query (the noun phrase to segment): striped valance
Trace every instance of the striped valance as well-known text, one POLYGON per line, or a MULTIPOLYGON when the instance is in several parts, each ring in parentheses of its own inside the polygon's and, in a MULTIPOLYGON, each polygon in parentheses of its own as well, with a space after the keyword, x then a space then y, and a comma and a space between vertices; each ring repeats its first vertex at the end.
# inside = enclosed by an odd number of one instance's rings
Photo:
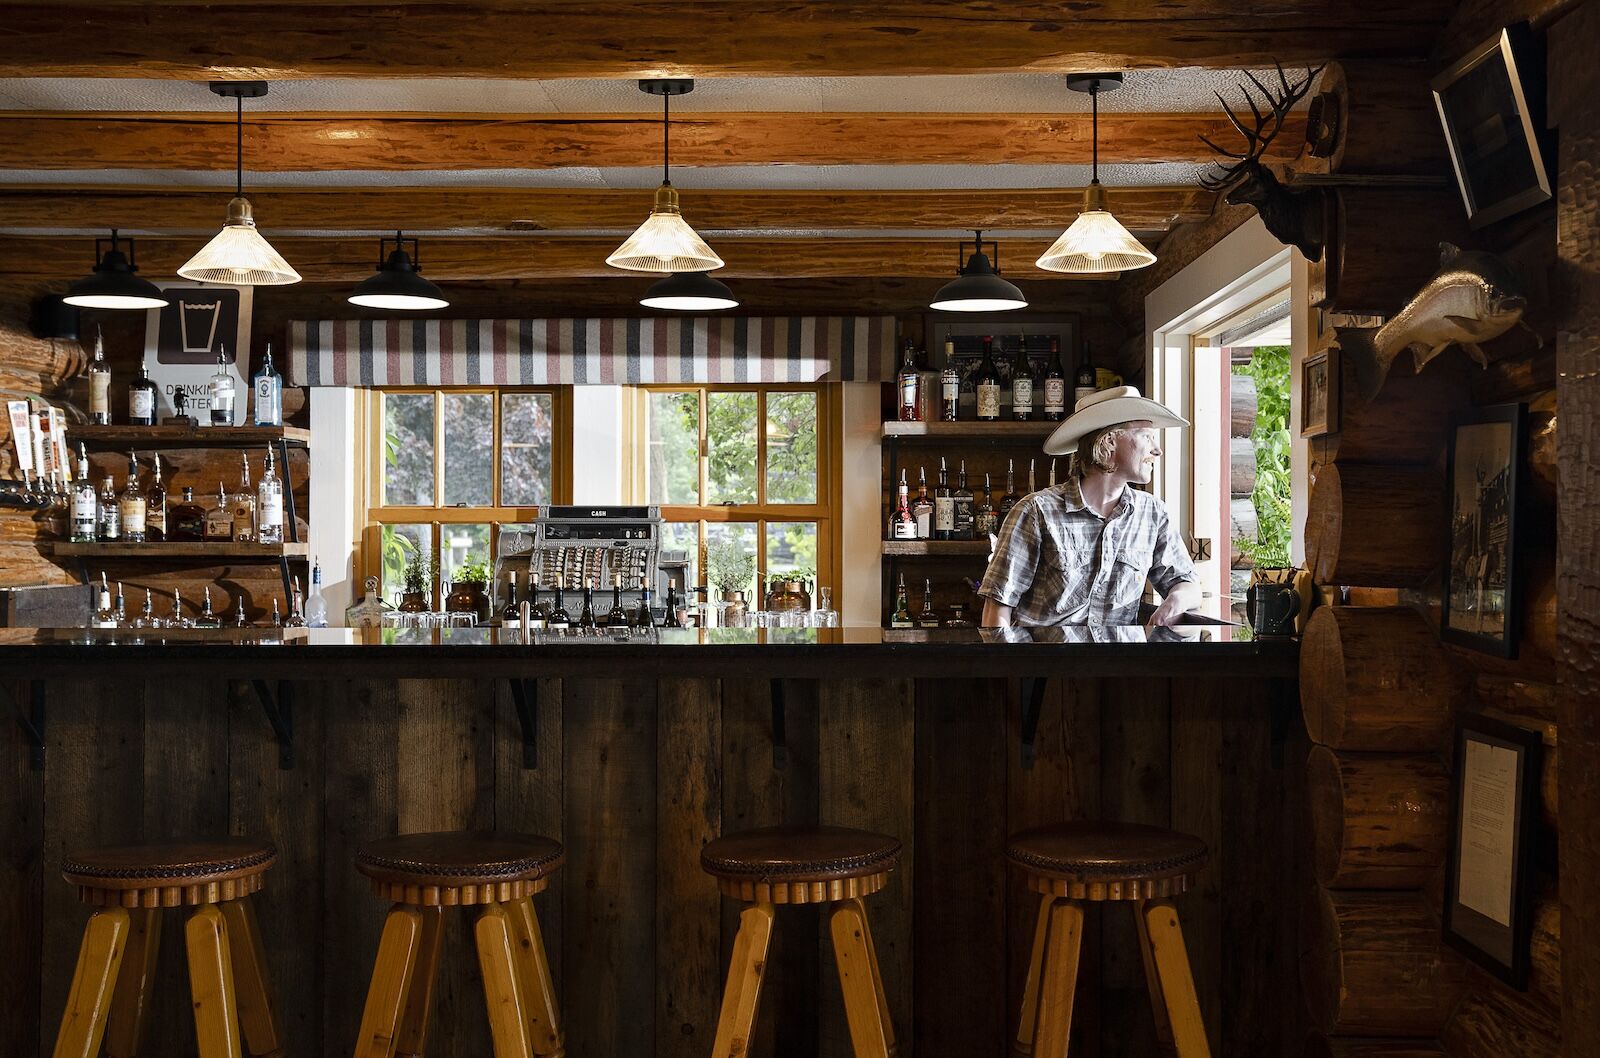
POLYGON ((804 316, 798 317, 640 318, 569 318, 510 320, 374 320, 290 321, 287 381, 303 386, 627 384, 759 382, 880 381, 893 378, 895 317, 804 316))

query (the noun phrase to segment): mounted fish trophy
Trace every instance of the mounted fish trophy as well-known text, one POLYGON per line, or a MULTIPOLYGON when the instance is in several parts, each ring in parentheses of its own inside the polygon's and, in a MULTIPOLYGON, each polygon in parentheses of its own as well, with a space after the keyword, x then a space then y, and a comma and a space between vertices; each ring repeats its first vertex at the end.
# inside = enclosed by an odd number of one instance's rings
POLYGON ((1245 141, 1244 153, 1224 149, 1204 136, 1199 137, 1209 148, 1231 162, 1216 162, 1216 172, 1202 172, 1198 183, 1209 192, 1231 188, 1225 198, 1228 205, 1252 205, 1271 234, 1282 243, 1296 247, 1309 262, 1320 261, 1330 235, 1328 219, 1332 215, 1331 192, 1325 188, 1294 190, 1284 185, 1261 159, 1281 129, 1288 114, 1309 89, 1323 67, 1308 70, 1304 80, 1292 85, 1281 66, 1275 63, 1280 87, 1271 89, 1246 70, 1247 83, 1239 86, 1253 115, 1253 128, 1247 128, 1220 93, 1216 94, 1229 120, 1245 141), (1257 103, 1256 92, 1268 108, 1265 114, 1257 103))

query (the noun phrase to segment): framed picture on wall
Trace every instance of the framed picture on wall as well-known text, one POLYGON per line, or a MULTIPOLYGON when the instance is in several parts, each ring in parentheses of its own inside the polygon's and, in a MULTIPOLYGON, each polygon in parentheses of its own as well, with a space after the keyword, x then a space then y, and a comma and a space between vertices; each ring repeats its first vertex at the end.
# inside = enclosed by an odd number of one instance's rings
POLYGON ((1443 917, 1444 940, 1513 988, 1525 988, 1529 969, 1532 914, 1532 838, 1538 815, 1538 787, 1543 746, 1541 734, 1477 714, 1463 713, 1457 721, 1454 754, 1454 798, 1443 917))
POLYGON ((1339 427, 1340 403, 1340 367, 1338 346, 1331 347, 1306 356, 1301 365, 1301 411, 1299 432, 1301 437, 1314 437, 1337 431, 1339 427))
POLYGON ((1447 477, 1447 557, 1442 596, 1441 638, 1453 643, 1508 658, 1516 656, 1520 591, 1516 542, 1520 508, 1518 483, 1526 433, 1526 406, 1520 403, 1478 408, 1456 424, 1451 441, 1447 477))

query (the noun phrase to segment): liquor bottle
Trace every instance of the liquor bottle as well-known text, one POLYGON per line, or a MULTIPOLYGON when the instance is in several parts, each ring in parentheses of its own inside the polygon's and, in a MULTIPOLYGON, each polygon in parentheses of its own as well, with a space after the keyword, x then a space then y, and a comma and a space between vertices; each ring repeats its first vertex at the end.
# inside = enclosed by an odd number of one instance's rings
POLYGON ((571 628, 571 618, 564 604, 564 577, 558 576, 556 581, 555 598, 555 604, 549 615, 548 626, 551 630, 567 630, 571 628))
POLYGON ((530 604, 529 617, 530 627, 535 630, 541 630, 549 626, 551 610, 548 604, 541 600, 539 596, 539 581, 530 568, 528 598, 530 604))
POLYGON ((945 457, 941 456, 938 482, 935 490, 934 511, 934 527, 933 538, 937 540, 949 540, 954 538, 954 498, 948 483, 947 465, 945 457))
POLYGON ((1074 404, 1096 392, 1097 388, 1096 371, 1092 364, 1088 345, 1085 343, 1081 362, 1075 374, 1074 395, 1074 404))
POLYGON ((177 628, 192 627, 192 621, 184 616, 180 589, 174 589, 172 595, 172 602, 170 614, 166 622, 166 627, 177 628))
POLYGON ((975 536, 981 540, 997 532, 999 524, 999 515, 993 503, 992 490, 989 473, 984 474, 984 498, 979 503, 976 509, 974 519, 975 536))
POLYGON ((270 341, 266 346, 265 357, 261 367, 253 378, 253 390, 255 402, 253 421, 255 426, 282 426, 282 399, 283 385, 282 378, 273 365, 270 341))
POLYGON ((926 540, 932 538, 932 525, 934 506, 928 495, 925 468, 919 467, 919 491, 916 499, 911 506, 911 511, 916 524, 916 538, 926 540))
POLYGON ((207 508, 203 525, 203 536, 206 541, 226 541, 232 539, 232 509, 223 484, 220 482, 215 506, 207 508))
POLYGON ((618 575, 613 578, 613 595, 612 606, 605 618, 605 627, 612 629, 626 628, 629 623, 628 614, 622 603, 621 577, 618 575))
POLYGON ((278 598, 274 596, 272 602, 272 611, 270 621, 271 627, 278 628, 282 628, 284 623, 282 617, 278 598))
POLYGON ((132 626, 136 628, 153 628, 158 626, 153 611, 153 592, 147 588, 146 597, 142 608, 141 615, 132 621, 132 626))
POLYGON ((644 629, 648 629, 654 626, 654 618, 651 603, 651 594, 648 577, 641 575, 639 584, 640 596, 640 601, 633 620, 633 627, 644 629))
POLYGON ((1027 492, 1023 495, 1031 495, 1037 491, 1036 482, 1036 458, 1030 458, 1028 477, 1028 485, 1027 492))
POLYGON ((921 385, 921 376, 916 366, 913 342, 909 338, 905 340, 901 364, 897 374, 898 410, 898 420, 904 422, 919 422, 923 420, 921 385))
POLYGON ((236 607, 233 619, 233 627, 239 629, 248 628, 250 625, 244 606, 244 599, 242 593, 236 596, 236 607))
POLYGON ((1059 339, 1052 339, 1050 345, 1050 358, 1044 374, 1044 419, 1051 421, 1059 421, 1065 418, 1066 410, 1066 381, 1059 351, 1059 339))
POLYGON ((899 576, 895 605, 890 621, 890 627, 895 629, 915 627, 911 616, 903 572, 899 576))
POLYGON ((505 605, 501 608, 500 619, 501 627, 517 629, 521 627, 521 601, 518 596, 517 584, 518 576, 516 569, 511 569, 508 573, 508 581, 505 605))
POLYGON ((385 607, 380 594, 380 579, 374 575, 364 579, 364 593, 361 599, 346 608, 345 615, 346 626, 353 628, 382 628, 385 607))
POLYGON ((91 617, 90 628, 117 628, 117 623, 115 611, 106 574, 102 570, 100 583, 96 596, 96 605, 91 617))
POLYGON ((998 513, 1002 522, 1020 499, 1015 492, 1014 471, 1014 459, 1008 459, 1007 480, 1007 488, 998 505, 998 513))
POLYGON ((80 442, 77 464, 77 475, 72 487, 72 513, 70 538, 72 542, 94 542, 97 538, 98 514, 98 502, 95 489, 89 477, 89 468, 85 446, 80 442))
POLYGON ((676 582, 669 579, 667 596, 665 602, 665 613, 660 627, 674 629, 683 627, 678 615, 678 603, 676 595, 676 582))
POLYGON ((90 422, 97 425, 106 425, 110 423, 109 398, 110 373, 104 357, 103 336, 97 325, 93 358, 89 370, 89 406, 90 422))
POLYGON ((1028 356, 1026 336, 1020 339, 1018 351, 1012 365, 1011 378, 1011 396, 1012 418, 1016 421, 1030 421, 1034 414, 1034 375, 1033 368, 1028 356))
POLYGON ((162 479, 160 455, 154 455, 153 459, 154 477, 152 485, 146 495, 146 539, 150 541, 165 541, 168 537, 168 519, 169 513, 167 491, 162 479))
POLYGON ((959 471, 957 488, 952 495, 954 510, 954 540, 975 540, 975 508, 974 495, 968 486, 965 464, 963 459, 959 471))
POLYGON ((1055 488, 1057 481, 1057 461, 1056 457, 1052 457, 1050 464, 1049 479, 1048 488, 1055 488))
POLYGON ((268 448, 263 473, 257 488, 256 517, 257 521, 256 540, 264 544, 281 544, 284 540, 284 504, 282 483, 275 470, 273 452, 268 448))
POLYGON ((131 425, 156 425, 157 387, 149 376, 147 357, 141 359, 139 375, 128 384, 128 420, 131 425))
POLYGON ((146 541, 146 526, 147 500, 138 483, 139 471, 134 453, 130 452, 127 481, 123 492, 118 500, 119 515, 121 523, 122 538, 129 542, 140 543, 146 541))
POLYGON ((239 542, 252 542, 256 537, 256 504, 255 491, 251 484, 247 453, 241 455, 241 469, 240 486, 234 495, 231 510, 231 527, 232 539, 239 542))
POLYGON ((313 559, 310 594, 305 603, 305 616, 307 628, 328 628, 327 613, 327 603, 322 591, 322 579, 319 562, 313 559))
POLYGON ((916 620, 917 627, 927 629, 939 627, 939 619, 934 609, 931 585, 931 580, 925 578, 922 606, 916 620))
POLYGON ((123 587, 123 583, 119 581, 117 585, 114 608, 116 627, 127 627, 128 625, 123 587))
POLYGON ((113 478, 108 475, 104 479, 98 498, 98 524, 97 531, 99 540, 103 542, 115 542, 121 539, 121 523, 118 496, 114 486, 113 478))
POLYGON ((237 392, 235 380, 229 368, 225 346, 219 344, 217 358, 217 369, 210 378, 207 389, 209 400, 209 423, 213 426, 235 426, 235 408, 237 392))
POLYGON ((593 601, 592 597, 593 579, 589 578, 585 580, 583 592, 583 603, 577 626, 581 629, 589 629, 596 628, 597 624, 593 608, 593 601))
POLYGON ((293 628, 306 627, 303 597, 298 576, 294 576, 291 581, 292 588, 289 606, 289 613, 284 622, 284 626, 293 628))
POLYGON ((205 539, 206 509, 195 501, 193 486, 183 486, 180 503, 172 506, 169 512, 169 539, 174 540, 196 541, 205 539))
POLYGON ((993 336, 985 336, 982 340, 983 358, 979 366, 975 379, 977 402, 976 418, 980 421, 998 421, 999 417, 1001 380, 992 356, 993 336))
POLYGON ((206 585, 203 589, 203 598, 201 611, 199 616, 194 623, 194 627, 201 628, 221 628, 221 622, 214 612, 210 590, 210 586, 206 585))
POLYGON ((945 361, 940 377, 941 411, 941 421, 953 422, 959 420, 960 377, 955 364, 955 348, 953 339, 947 339, 945 343, 945 361))
POLYGON ((916 522, 910 508, 905 470, 902 469, 901 481, 898 486, 897 500, 891 523, 891 538, 897 540, 916 540, 916 522))

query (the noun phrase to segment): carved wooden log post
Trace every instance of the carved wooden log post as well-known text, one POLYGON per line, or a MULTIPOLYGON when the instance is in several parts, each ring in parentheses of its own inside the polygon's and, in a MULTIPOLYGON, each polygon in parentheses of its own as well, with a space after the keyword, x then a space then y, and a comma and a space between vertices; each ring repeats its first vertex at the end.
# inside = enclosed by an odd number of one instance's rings
POLYGON ((1379 587, 1420 587, 1439 567, 1443 557, 1444 477, 1436 468, 1337 463, 1320 467, 1311 490, 1306 523, 1307 560, 1316 583, 1379 587))
POLYGON ((1336 191, 1341 203, 1343 236, 1338 247, 1339 263, 1336 310, 1393 316, 1439 267, 1441 241, 1463 244, 1470 234, 1462 214, 1459 197, 1449 188, 1340 187, 1336 191))
POLYGON ((1425 885, 1431 872, 1443 862, 1448 839, 1451 797, 1449 775, 1438 759, 1428 756, 1338 752, 1316 745, 1307 761, 1307 783, 1312 816, 1315 869, 1319 882, 1332 888, 1413 889, 1425 885))
POLYGON ((1464 964, 1454 952, 1442 946, 1439 920, 1427 909, 1421 893, 1317 889, 1309 900, 1302 926, 1301 979, 1313 1025, 1328 1035, 1435 1037, 1446 1024, 1463 989, 1464 964))
POLYGON ((1441 649, 1434 631, 1420 613, 1408 607, 1327 607, 1316 609, 1307 625, 1300 658, 1300 689, 1305 726, 1312 741, 1337 749, 1407 752, 1436 752, 1443 748, 1462 680, 1441 649))
POLYGON ((1441 1034, 1441 1042, 1453 1058, 1501 1058, 1510 1054, 1520 1058, 1561 1058, 1559 1008, 1507 987, 1484 974, 1474 973, 1472 983, 1454 1016, 1441 1034))
POLYGON ((1430 363, 1426 377, 1412 372, 1409 355, 1403 355, 1393 366, 1376 399, 1362 400, 1359 374, 1364 358, 1372 357, 1372 328, 1337 328, 1334 341, 1340 346, 1340 419, 1337 432, 1312 440, 1312 457, 1319 463, 1344 462, 1436 464, 1445 453, 1453 416, 1470 402, 1462 373, 1446 364, 1430 363))

